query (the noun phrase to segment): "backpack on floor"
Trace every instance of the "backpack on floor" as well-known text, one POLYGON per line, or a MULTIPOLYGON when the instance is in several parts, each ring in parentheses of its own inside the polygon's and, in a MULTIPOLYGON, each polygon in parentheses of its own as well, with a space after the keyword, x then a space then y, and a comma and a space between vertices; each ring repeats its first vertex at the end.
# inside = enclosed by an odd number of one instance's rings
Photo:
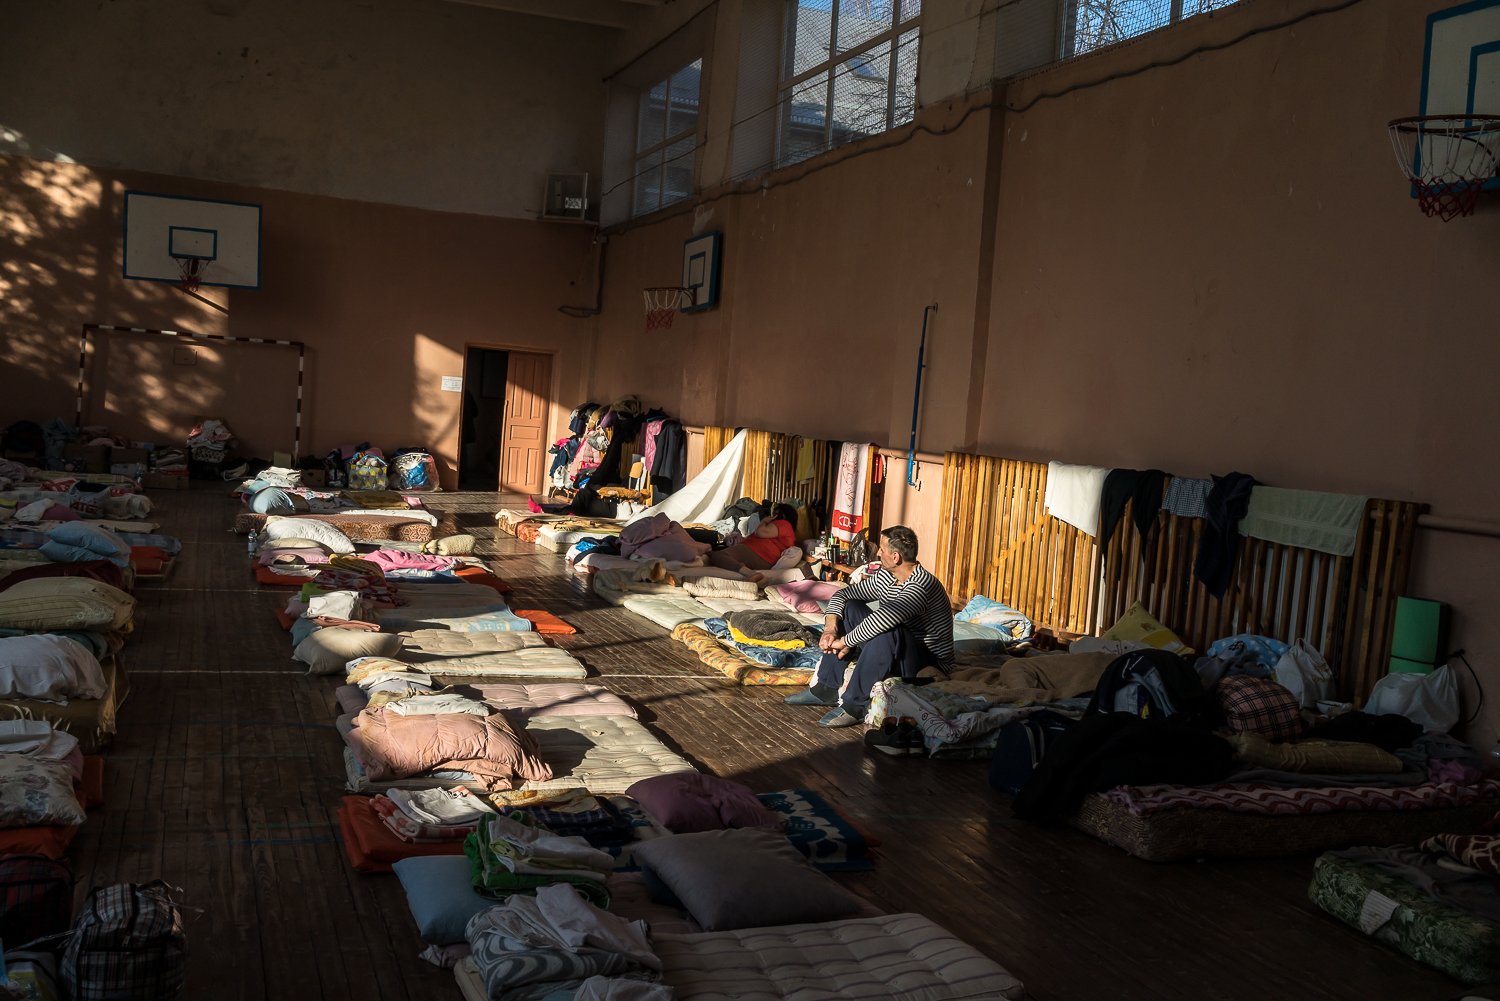
POLYGON ((387 465, 383 458, 373 452, 359 452, 348 462, 348 490, 386 490, 388 481, 387 465))
POLYGON ((334 449, 328 453, 324 460, 325 480, 324 487, 329 490, 336 490, 346 488, 348 481, 348 474, 346 464, 339 449, 334 449))
POLYGON ((170 898, 167 885, 159 880, 146 884, 118 884, 92 890, 84 905, 65 948, 62 973, 72 1001, 160 1001, 176 997, 183 985, 186 946, 181 911, 170 898))
POLYGON ((10 951, 35 940, 67 932, 72 922, 73 877, 67 863, 40 855, 14 855, 0 858, 0 942, 10 951))
POLYGON ((997 790, 1014 795, 1024 786, 1048 749, 1065 733, 1074 726, 1076 720, 1050 710, 1042 710, 1005 725, 998 731, 996 744, 991 759, 989 774, 990 785, 997 790))

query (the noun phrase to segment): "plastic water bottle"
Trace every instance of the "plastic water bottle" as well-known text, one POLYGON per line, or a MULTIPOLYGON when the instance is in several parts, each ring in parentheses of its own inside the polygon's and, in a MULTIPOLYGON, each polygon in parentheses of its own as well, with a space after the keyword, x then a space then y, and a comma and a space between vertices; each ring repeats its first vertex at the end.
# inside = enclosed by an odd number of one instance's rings
POLYGON ((252 529, 248 534, 247 539, 247 553, 250 557, 254 557, 258 548, 258 534, 256 530, 252 529))

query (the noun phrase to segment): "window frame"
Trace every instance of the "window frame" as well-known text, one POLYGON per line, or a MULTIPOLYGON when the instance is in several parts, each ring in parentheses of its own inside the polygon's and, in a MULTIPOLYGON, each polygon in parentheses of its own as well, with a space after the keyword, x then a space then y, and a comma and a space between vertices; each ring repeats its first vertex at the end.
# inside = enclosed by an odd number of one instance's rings
MULTIPOLYGON (((914 0, 894 0, 891 26, 843 52, 837 52, 840 12, 845 0, 831 0, 829 47, 828 58, 798 74, 784 76, 795 60, 795 41, 788 29, 799 0, 785 0, 781 25, 776 88, 776 107, 778 111, 774 136, 773 165, 778 168, 788 166, 833 149, 834 107, 837 81, 840 75, 835 69, 863 56, 867 65, 879 65, 868 54, 885 43, 891 48, 885 68, 886 102, 883 128, 860 138, 868 138, 895 128, 896 83, 901 52, 900 38, 915 31, 916 59, 920 58, 922 11, 923 4, 911 18, 899 21, 901 13, 914 0), (788 158, 786 146, 786 107, 802 84, 826 72, 827 78, 823 100, 823 138, 816 151, 793 160, 788 158)), ((913 101, 913 115, 918 105, 913 101)), ((853 69, 845 72, 857 75, 853 69)))
POLYGON ((639 89, 634 111, 635 115, 629 162, 631 166, 631 219, 647 215, 688 199, 698 190, 699 161, 696 154, 701 145, 699 137, 703 122, 704 56, 700 54, 688 62, 674 69, 663 78, 639 89), (676 133, 668 133, 673 109, 673 81, 696 65, 698 74, 698 98, 693 110, 693 126, 676 133), (683 154, 668 161, 667 155, 671 148, 687 140, 693 141, 691 176, 686 192, 667 201, 665 181, 669 163, 675 163, 683 159, 683 154), (664 87, 664 99, 661 109, 663 138, 644 149, 639 149, 641 125, 644 111, 656 87, 664 87), (659 170, 656 205, 642 207, 637 182, 643 174, 654 169, 659 170))
POLYGON ((1066 61, 1110 48, 1155 32, 1176 26, 1194 17, 1224 9, 1241 1, 1233 0, 1211 7, 1207 10, 1197 10, 1184 14, 1184 7, 1193 0, 1168 0, 1168 17, 1166 21, 1133 34, 1080 51, 1077 47, 1078 15, 1080 3, 1085 0, 1067 0, 1057 6, 1061 17, 1058 34, 1058 48, 1057 61, 1066 61))

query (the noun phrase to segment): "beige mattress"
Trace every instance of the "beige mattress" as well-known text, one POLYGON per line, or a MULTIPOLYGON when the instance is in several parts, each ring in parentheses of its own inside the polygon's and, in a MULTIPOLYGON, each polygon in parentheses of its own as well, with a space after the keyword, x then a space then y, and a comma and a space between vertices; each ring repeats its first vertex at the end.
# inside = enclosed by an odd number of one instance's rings
MULTIPOLYGON (((552 767, 553 779, 528 782, 518 788, 529 791, 563 791, 581 789, 601 795, 619 795, 639 780, 664 774, 695 771, 692 765, 657 740, 640 722, 625 716, 557 716, 538 716, 527 721, 526 730, 538 744, 540 757, 552 767)), ((347 789, 353 793, 372 794, 388 788, 419 789, 460 785, 483 792, 483 785, 458 773, 371 782, 350 748, 345 747, 347 789)), ((341 716, 338 725, 341 732, 347 732, 350 720, 341 716)))
POLYGON ((585 665, 566 651, 552 647, 542 646, 466 657, 452 657, 415 665, 435 678, 451 679, 500 678, 512 677, 519 678, 584 679, 589 674, 585 665))
POLYGON ((466 658, 495 653, 503 653, 526 649, 546 647, 546 641, 536 632, 517 631, 480 633, 464 633, 443 629, 418 629, 399 632, 403 644, 400 659, 408 663, 427 663, 448 658, 466 658))
MULTIPOLYGON (((912 914, 897 914, 813 924, 690 934, 653 934, 653 945, 662 963, 662 981, 672 989, 676 1001, 987 1001, 1024 998, 1024 987, 1013 975, 923 916, 912 914)), ((466 958, 455 967, 455 977, 466 1001, 490 1001, 473 960, 466 958)))
POLYGON ((65 704, 28 699, 0 699, 0 720, 25 719, 46 720, 56 729, 71 733, 79 742, 83 754, 95 754, 109 744, 117 730, 118 711, 129 693, 128 679, 116 656, 108 656, 100 660, 106 683, 105 695, 98 699, 74 699, 65 704))
MULTIPOLYGON (((475 682, 453 686, 454 691, 512 712, 523 718, 550 715, 618 715, 636 718, 636 712, 629 704, 602 686, 565 682, 475 682)), ((336 690, 335 695, 339 705, 346 713, 358 713, 368 702, 368 696, 357 685, 345 685, 336 690)))
MULTIPOLYGON (((427 520, 400 515, 360 514, 337 514, 276 515, 276 517, 309 519, 325 522, 337 528, 353 541, 372 541, 391 538, 403 542, 424 542, 434 538, 434 527, 427 520)), ((248 534, 251 530, 260 531, 269 515, 241 512, 235 516, 233 530, 240 534, 248 534)))
POLYGON ((623 523, 610 526, 596 526, 581 528, 564 528, 545 525, 539 530, 536 542, 537 546, 554 552, 565 553, 575 544, 585 538, 594 538, 618 536, 623 523))
POLYGON ((889 1001, 896 998, 926 1001, 991 1001, 1024 998, 1024 986, 1006 970, 925 917, 914 914, 897 914, 813 924, 655 937, 653 943, 663 966, 662 980, 674 990, 676 1001, 889 1001))
POLYGON ((673 593, 654 593, 626 594, 620 602, 621 606, 649 620, 665 629, 670 630, 683 623, 701 623, 704 619, 714 617, 719 614, 706 604, 678 589, 673 589, 673 593))

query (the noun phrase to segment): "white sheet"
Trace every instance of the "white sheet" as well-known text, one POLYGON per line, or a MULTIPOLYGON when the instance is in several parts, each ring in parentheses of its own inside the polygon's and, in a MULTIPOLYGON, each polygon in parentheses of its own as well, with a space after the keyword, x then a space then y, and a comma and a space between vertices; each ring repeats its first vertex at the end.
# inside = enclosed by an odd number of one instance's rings
POLYGON ((1048 474, 1043 503, 1050 514, 1092 536, 1098 533, 1101 494, 1104 480, 1110 470, 1102 467, 1048 462, 1048 474))
POLYGON ((726 507, 741 496, 741 482, 747 434, 742 429, 702 471, 682 488, 662 501, 629 519, 630 524, 662 512, 681 524, 716 521, 726 507))

